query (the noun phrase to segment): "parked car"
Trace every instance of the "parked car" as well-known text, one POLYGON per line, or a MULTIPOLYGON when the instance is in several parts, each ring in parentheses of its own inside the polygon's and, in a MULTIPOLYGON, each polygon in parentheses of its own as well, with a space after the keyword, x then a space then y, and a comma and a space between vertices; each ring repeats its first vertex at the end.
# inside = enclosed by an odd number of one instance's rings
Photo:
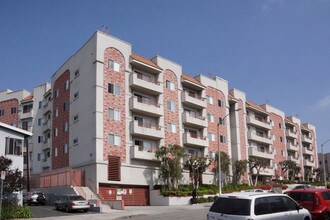
POLYGON ((312 187, 309 185, 303 184, 305 185, 297 185, 292 189, 308 189, 312 187))
POLYGON ((33 205, 31 204, 40 205, 45 205, 46 203, 46 198, 43 192, 39 191, 33 191, 31 192, 27 192, 23 193, 23 204, 24 204, 33 205))
POLYGON ((209 211, 207 217, 208 220, 217 220, 221 219, 226 220, 226 219, 237 220, 246 220, 250 219, 259 220, 269 220, 267 219, 278 220, 288 219, 293 220, 311 220, 311 216, 308 210, 297 204, 293 199, 288 196, 284 194, 269 193, 249 192, 239 192, 235 193, 232 193, 220 195, 218 199, 214 202, 209 211))
POLYGON ((311 214, 313 219, 325 220, 329 220, 330 218, 330 190, 328 189, 312 189, 308 188, 310 189, 295 189, 288 192, 288 195, 295 200, 299 204, 310 211, 311 214))
POLYGON ((75 210, 82 210, 85 212, 87 212, 88 211, 90 207, 90 203, 81 196, 79 195, 61 195, 57 201, 55 203, 55 209, 58 210, 64 210, 67 212, 69 212, 75 210))

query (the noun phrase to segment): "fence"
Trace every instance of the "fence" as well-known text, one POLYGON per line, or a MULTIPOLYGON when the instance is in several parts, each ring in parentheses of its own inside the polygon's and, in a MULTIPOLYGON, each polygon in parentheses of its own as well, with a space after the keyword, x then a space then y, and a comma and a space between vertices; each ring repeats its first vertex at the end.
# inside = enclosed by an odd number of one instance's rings
POLYGON ((48 173, 44 173, 40 175, 40 187, 42 188, 46 188, 62 186, 85 186, 85 175, 84 171, 76 170, 69 168, 70 169, 66 169, 57 171, 53 171, 48 173))

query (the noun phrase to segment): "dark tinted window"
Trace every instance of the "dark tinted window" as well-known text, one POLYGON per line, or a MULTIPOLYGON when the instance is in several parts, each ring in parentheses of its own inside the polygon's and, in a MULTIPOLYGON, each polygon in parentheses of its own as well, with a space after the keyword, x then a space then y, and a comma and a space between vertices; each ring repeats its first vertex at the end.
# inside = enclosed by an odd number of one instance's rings
POLYGON ((326 191, 328 192, 324 192, 321 194, 324 200, 330 200, 330 191, 326 191))
POLYGON ((210 209, 211 212, 226 214, 231 215, 237 215, 246 216, 250 215, 250 208, 251 200, 246 199, 228 198, 218 198, 213 204, 210 209))
POLYGON ((270 206, 273 213, 282 212, 286 211, 286 206, 285 208, 284 203, 281 197, 279 196, 270 196, 272 197, 268 197, 268 201, 270 206))
POLYGON ((86 200, 81 196, 70 196, 70 201, 84 200, 86 200))
POLYGON ((268 214, 272 212, 270 207, 268 201, 267 197, 262 197, 264 198, 257 198, 255 201, 255 205, 254 209, 255 215, 259 215, 268 214))
POLYGON ((293 210, 297 210, 298 205, 297 204, 296 202, 291 199, 287 197, 282 197, 283 200, 286 208, 286 210, 292 211, 293 210))
POLYGON ((314 193, 297 192, 296 192, 293 192, 289 193, 289 196, 295 200, 298 201, 314 201, 314 193))

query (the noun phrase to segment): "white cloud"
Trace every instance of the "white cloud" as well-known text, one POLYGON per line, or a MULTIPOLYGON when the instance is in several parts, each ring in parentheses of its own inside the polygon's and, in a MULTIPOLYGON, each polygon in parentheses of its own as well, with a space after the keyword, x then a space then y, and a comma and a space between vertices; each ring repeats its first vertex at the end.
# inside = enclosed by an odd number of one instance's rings
POLYGON ((323 98, 317 102, 317 106, 320 108, 325 108, 330 106, 330 95, 327 96, 323 98))

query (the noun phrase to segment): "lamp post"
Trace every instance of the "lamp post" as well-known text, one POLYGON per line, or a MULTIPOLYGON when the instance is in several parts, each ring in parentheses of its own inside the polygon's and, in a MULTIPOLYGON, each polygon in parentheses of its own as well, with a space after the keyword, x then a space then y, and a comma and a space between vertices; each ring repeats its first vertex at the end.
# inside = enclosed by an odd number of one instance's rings
MULTIPOLYGON (((219 128, 221 124, 220 121, 221 118, 220 117, 217 125, 218 142, 218 172, 219 188, 219 195, 222 194, 221 179, 221 160, 220 143, 220 133, 219 128)), ((231 114, 229 113, 225 115, 222 119, 223 123, 224 121, 224 120, 231 114)), ((234 112, 242 110, 241 108, 234 110, 234 112)))
POLYGON ((327 188, 326 175, 325 158, 324 160, 324 156, 323 147, 328 141, 329 143, 330 139, 328 139, 328 140, 321 144, 322 159, 323 160, 322 164, 323 162, 323 172, 324 180, 325 188, 327 188))

